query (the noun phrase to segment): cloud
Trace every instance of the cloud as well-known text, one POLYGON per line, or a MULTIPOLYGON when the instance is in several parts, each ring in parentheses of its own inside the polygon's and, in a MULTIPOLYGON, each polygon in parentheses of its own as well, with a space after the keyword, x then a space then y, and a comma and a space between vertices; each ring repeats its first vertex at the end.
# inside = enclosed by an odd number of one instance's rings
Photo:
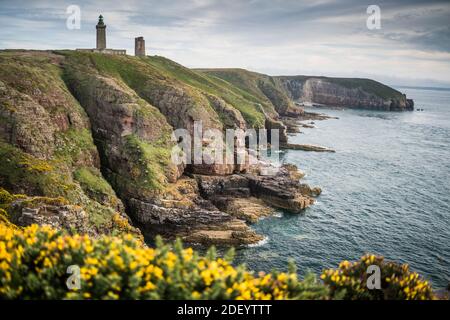
POLYGON ((407 0, 377 1, 381 9, 382 29, 371 31, 366 28, 367 4, 357 0, 322 0, 310 1, 288 0, 231 0, 227 1, 199 0, 146 1, 130 0, 95 1, 85 0, 46 1, 2 0, 0 4, 0 48, 35 48, 39 49, 93 47, 95 43, 95 25, 98 15, 102 13, 108 26, 108 47, 126 48, 129 53, 133 52, 134 36, 145 36, 149 53, 163 55, 190 67, 242 67, 273 74, 288 74, 303 73, 339 76, 351 76, 369 74, 376 78, 401 77, 427 78, 450 82, 450 26, 450 4, 446 1, 407 0), (71 31, 65 28, 66 7, 71 4, 78 4, 82 11, 82 29, 71 31))

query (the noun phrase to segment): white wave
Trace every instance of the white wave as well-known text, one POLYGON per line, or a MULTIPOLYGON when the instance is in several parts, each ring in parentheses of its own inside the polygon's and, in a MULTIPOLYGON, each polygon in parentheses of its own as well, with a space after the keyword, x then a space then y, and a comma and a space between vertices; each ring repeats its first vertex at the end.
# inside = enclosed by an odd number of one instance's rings
POLYGON ((249 244, 248 247, 259 247, 264 245, 268 243, 269 239, 269 237, 265 236, 267 237, 265 237, 261 240, 258 242, 253 244, 249 244))

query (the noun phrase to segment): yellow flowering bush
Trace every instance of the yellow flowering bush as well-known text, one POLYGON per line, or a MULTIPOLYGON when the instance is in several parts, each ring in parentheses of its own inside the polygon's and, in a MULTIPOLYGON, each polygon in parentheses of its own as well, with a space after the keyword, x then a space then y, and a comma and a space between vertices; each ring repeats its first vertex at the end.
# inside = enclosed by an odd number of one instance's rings
POLYGON ((418 273, 409 271, 409 266, 405 264, 401 265, 391 262, 386 262, 383 257, 368 254, 362 257, 359 261, 352 263, 348 261, 341 262, 338 269, 332 269, 326 270, 322 273, 321 278, 330 289, 331 296, 347 299, 392 300, 426 300, 435 298, 430 284, 421 278, 418 273), (381 289, 369 289, 367 285, 367 280, 373 273, 367 272, 369 266, 378 266, 380 271, 380 285, 381 289))
POLYGON ((337 269, 325 270, 321 276, 323 283, 317 282, 314 275, 309 274, 302 280, 298 279, 295 267, 291 265, 288 272, 278 272, 253 274, 243 266, 234 267, 231 263, 233 254, 231 251, 222 258, 217 258, 213 247, 202 257, 191 248, 183 248, 179 240, 171 247, 158 240, 155 248, 146 247, 141 240, 129 235, 117 237, 105 236, 95 239, 85 236, 73 235, 44 226, 33 225, 25 228, 19 228, 8 222, 6 212, 0 209, 0 282, 0 299, 250 299, 254 300, 263 299, 435 299, 431 286, 416 273, 410 271, 408 266, 384 261, 383 257, 368 255, 353 263, 344 260, 337 269), (367 270, 372 264, 380 268, 381 290, 367 288, 367 280, 370 275, 367 270), (80 288, 69 289, 66 283, 75 276, 79 277, 80 288), (75 274, 71 266, 75 266, 79 273, 75 274))
POLYGON ((0 299, 202 299, 322 299, 328 296, 328 289, 316 281, 314 275, 309 275, 303 280, 299 280, 293 267, 288 273, 276 272, 256 275, 246 270, 244 266, 232 267, 231 262, 231 252, 223 258, 216 258, 214 249, 210 249, 204 258, 190 248, 184 248, 178 240, 172 248, 158 240, 155 248, 143 247, 142 242, 129 235, 118 237, 104 236, 94 240, 86 236, 72 235, 43 226, 32 225, 23 229, 16 229, 0 222, 0 299), (68 266, 79 266, 80 288, 69 290, 66 281, 75 274, 67 274, 68 266))

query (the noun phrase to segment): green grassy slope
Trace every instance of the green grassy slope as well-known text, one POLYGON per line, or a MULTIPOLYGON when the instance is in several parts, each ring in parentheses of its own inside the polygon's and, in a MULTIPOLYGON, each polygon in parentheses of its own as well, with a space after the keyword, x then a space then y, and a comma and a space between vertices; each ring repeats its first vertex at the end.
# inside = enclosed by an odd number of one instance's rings
POLYGON ((253 96, 267 109, 274 110, 280 114, 286 113, 295 109, 294 105, 275 78, 262 74, 241 69, 197 69, 197 71, 212 77, 225 81, 230 85, 236 87, 243 92, 249 93, 253 96))
POLYGON ((250 92, 236 86, 219 78, 209 76, 209 75, 189 69, 177 63, 163 57, 157 56, 151 56, 141 59, 156 68, 161 72, 201 91, 219 97, 236 109, 240 111, 242 115, 249 125, 253 127, 262 127, 264 124, 264 114, 259 105, 261 105, 266 113, 270 115, 275 115, 275 111, 273 105, 250 92))

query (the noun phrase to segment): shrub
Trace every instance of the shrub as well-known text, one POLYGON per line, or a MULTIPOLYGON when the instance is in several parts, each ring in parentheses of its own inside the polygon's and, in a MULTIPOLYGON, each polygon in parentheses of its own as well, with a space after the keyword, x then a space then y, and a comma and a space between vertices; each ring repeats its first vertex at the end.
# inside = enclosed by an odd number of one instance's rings
POLYGON ((314 275, 309 275, 302 281, 298 280, 293 267, 288 273, 277 272, 255 275, 247 270, 244 266, 232 267, 231 262, 232 256, 231 252, 223 258, 216 258, 214 249, 210 249, 204 258, 190 248, 184 248, 178 240, 172 248, 158 240, 156 248, 148 248, 130 235, 119 237, 104 236, 95 240, 88 237, 79 235, 71 236, 44 226, 33 225, 22 230, 17 230, 0 223, 0 298, 7 299, 189 299, 322 299, 327 297, 327 289, 316 281, 314 275), (69 291, 65 283, 70 275, 65 272, 70 265, 80 266, 81 289, 69 291))
POLYGON ((18 228, 8 222, 6 212, 0 209, 0 299, 220 299, 371 299, 435 299, 431 286, 416 273, 410 271, 408 266, 384 261, 383 257, 368 255, 353 263, 344 260, 336 270, 332 269, 325 270, 321 276, 323 283, 318 283, 314 275, 309 273, 303 280, 298 280, 295 268, 291 264, 288 272, 254 273, 247 270, 243 265, 235 267, 231 264, 233 255, 231 251, 222 258, 217 258, 213 247, 203 257, 190 248, 184 248, 179 240, 172 246, 165 245, 159 238, 155 248, 146 247, 142 241, 128 234, 120 237, 103 236, 97 239, 79 235, 72 236, 62 231, 57 231, 49 227, 33 225, 25 228, 18 228), (371 265, 379 266, 381 273, 381 290, 371 290, 367 289, 367 268, 371 265), (81 288, 69 290, 65 283, 71 275, 67 273, 67 268, 74 265, 79 267, 81 288))
POLYGON ((14 199, 14 197, 6 190, 0 187, 0 204, 3 204, 12 202, 14 199))
POLYGON ((340 297, 345 299, 392 300, 422 300, 435 298, 432 291, 431 285, 420 277, 417 273, 411 272, 406 264, 401 265, 391 262, 386 262, 383 257, 372 255, 365 255, 358 261, 353 263, 346 261, 341 262, 338 269, 332 269, 326 270, 322 273, 321 278, 324 282, 330 288, 332 297, 340 297), (380 270, 381 289, 368 289, 367 284, 367 280, 370 275, 366 271, 370 265, 378 266, 380 270))
POLYGON ((8 213, 4 209, 0 208, 0 225, 2 225, 2 224, 10 228, 14 229, 18 229, 20 228, 10 222, 9 218, 10 218, 8 213))

